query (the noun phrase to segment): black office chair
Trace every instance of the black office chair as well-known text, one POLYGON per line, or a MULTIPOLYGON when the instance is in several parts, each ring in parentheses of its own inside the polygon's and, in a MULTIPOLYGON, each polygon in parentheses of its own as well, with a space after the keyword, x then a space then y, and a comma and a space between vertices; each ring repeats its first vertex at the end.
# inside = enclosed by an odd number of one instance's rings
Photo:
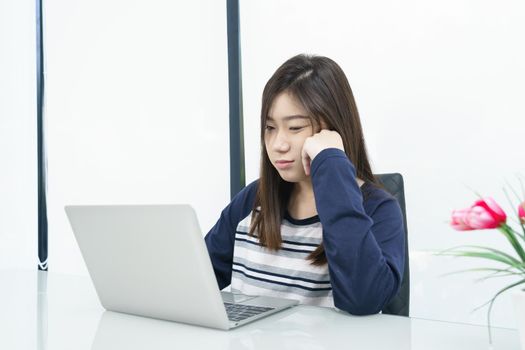
POLYGON ((383 308, 382 313, 385 314, 389 314, 407 316, 409 315, 410 291, 410 283, 408 243, 408 235, 405 200, 404 189, 404 184, 402 175, 398 173, 390 173, 386 174, 375 174, 376 178, 384 187, 384 188, 396 198, 402 211, 405 230, 405 262, 403 278, 402 280, 400 289, 397 295, 383 308))

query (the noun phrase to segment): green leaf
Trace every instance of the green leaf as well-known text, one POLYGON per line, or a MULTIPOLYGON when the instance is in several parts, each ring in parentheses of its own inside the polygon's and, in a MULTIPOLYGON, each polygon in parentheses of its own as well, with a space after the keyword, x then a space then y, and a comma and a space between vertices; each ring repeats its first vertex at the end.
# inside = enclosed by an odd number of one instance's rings
MULTIPOLYGON (((473 245, 462 245, 464 246, 459 246, 448 249, 442 252, 453 251, 456 249, 463 248, 472 248, 481 249, 501 255, 501 256, 506 258, 512 263, 518 265, 522 264, 522 262, 510 255, 502 251, 488 247, 473 245)), ((444 255, 449 255, 447 254, 441 254, 444 255)))
POLYGON ((525 244, 525 224, 521 222, 521 221, 518 217, 518 220, 520 220, 520 226, 522 230, 523 234, 519 234, 518 232, 515 232, 523 241, 525 244))
POLYGON ((492 278, 504 277, 513 276, 522 276, 522 273, 510 272, 509 273, 497 275, 498 274, 492 274, 487 276, 481 277, 476 279, 475 282, 482 282, 492 278))
POLYGON ((502 263, 511 267, 519 270, 525 273, 525 266, 521 263, 515 263, 511 262, 504 258, 496 254, 483 252, 470 252, 467 251, 463 252, 449 253, 450 256, 463 257, 469 257, 480 258, 502 263))
POLYGON ((521 260, 521 261, 525 263, 525 252, 516 238, 516 233, 511 227, 506 224, 502 224, 499 229, 506 237, 509 241, 517 253, 521 260))
POLYGON ((456 252, 451 252, 443 255, 451 256, 472 257, 481 258, 498 262, 505 264, 524 272, 525 274, 525 265, 515 259, 510 260, 504 255, 497 253, 484 252, 468 251, 454 251, 456 252))
POLYGON ((492 344, 492 338, 490 330, 491 330, 491 317, 490 319, 492 309, 494 302, 499 295, 508 290, 521 284, 525 283, 525 279, 523 279, 504 288, 497 292, 495 296, 490 300, 482 305, 473 310, 474 311, 475 311, 484 306, 490 303, 487 313, 487 317, 489 332, 489 343, 492 344))
MULTIPOLYGON (((494 274, 508 272, 515 267, 510 267, 505 269, 489 268, 476 268, 460 270, 450 272, 440 275, 440 277, 442 277, 457 274, 468 272, 483 272, 492 271, 493 273, 494 274)), ((521 273, 514 273, 517 274, 521 275, 521 273)))
POLYGON ((492 305, 495 300, 499 295, 508 290, 512 288, 521 284, 525 283, 525 279, 523 279, 510 285, 502 289, 495 294, 493 298, 476 308, 473 310, 475 311, 481 308, 490 303, 489 312, 492 307, 492 305))

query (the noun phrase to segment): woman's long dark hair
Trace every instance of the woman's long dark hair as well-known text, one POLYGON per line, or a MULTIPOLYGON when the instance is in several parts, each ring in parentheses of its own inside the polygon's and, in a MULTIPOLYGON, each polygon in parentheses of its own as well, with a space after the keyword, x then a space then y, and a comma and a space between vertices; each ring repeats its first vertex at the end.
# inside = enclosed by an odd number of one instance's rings
MULTIPOLYGON (((282 179, 268 157, 267 151, 264 140, 267 117, 273 102, 278 95, 285 92, 298 100, 307 112, 313 126, 320 128, 322 119, 329 129, 338 132, 342 138, 346 154, 355 167, 357 177, 367 182, 377 183, 373 175, 368 159, 359 115, 350 85, 344 73, 337 63, 326 57, 301 54, 288 60, 280 66, 267 83, 263 92, 261 114, 261 159, 259 184, 254 204, 250 234, 254 236, 256 231, 261 245, 273 250, 280 249, 282 242, 280 227, 293 188, 293 184, 282 179)), ((322 265, 327 262, 322 243, 307 257, 315 265, 322 265)))

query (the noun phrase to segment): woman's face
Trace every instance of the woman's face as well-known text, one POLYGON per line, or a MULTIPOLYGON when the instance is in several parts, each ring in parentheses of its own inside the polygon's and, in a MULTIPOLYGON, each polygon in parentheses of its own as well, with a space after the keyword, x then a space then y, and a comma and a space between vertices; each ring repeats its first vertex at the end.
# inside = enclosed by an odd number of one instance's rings
POLYGON ((305 174, 302 162, 301 155, 302 148, 306 139, 314 134, 313 128, 310 118, 305 110, 297 100, 286 92, 283 92, 276 97, 271 106, 267 117, 266 126, 264 133, 264 140, 268 156, 272 164, 284 180, 290 182, 296 182, 303 181, 309 177, 305 174))

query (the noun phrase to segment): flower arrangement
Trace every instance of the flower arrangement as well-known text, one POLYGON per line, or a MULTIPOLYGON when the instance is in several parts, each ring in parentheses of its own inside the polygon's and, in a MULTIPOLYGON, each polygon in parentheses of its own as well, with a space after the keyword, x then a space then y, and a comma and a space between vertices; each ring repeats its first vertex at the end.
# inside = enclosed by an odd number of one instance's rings
POLYGON ((447 255, 479 258, 492 261, 504 265, 499 268, 491 267, 472 269, 466 271, 484 271, 490 274, 483 279, 495 277, 508 276, 516 276, 519 280, 499 290, 487 303, 480 306, 479 308, 489 304, 488 314, 488 324, 490 330, 490 315, 493 304, 497 297, 504 292, 512 288, 525 283, 525 200, 517 208, 517 223, 520 227, 522 234, 507 224, 507 215, 496 202, 493 198, 488 197, 477 200, 474 204, 466 209, 453 210, 450 225, 455 229, 460 231, 494 229, 499 230, 505 237, 511 245, 514 251, 512 255, 499 250, 488 247, 471 245, 452 248, 441 253, 447 255))

